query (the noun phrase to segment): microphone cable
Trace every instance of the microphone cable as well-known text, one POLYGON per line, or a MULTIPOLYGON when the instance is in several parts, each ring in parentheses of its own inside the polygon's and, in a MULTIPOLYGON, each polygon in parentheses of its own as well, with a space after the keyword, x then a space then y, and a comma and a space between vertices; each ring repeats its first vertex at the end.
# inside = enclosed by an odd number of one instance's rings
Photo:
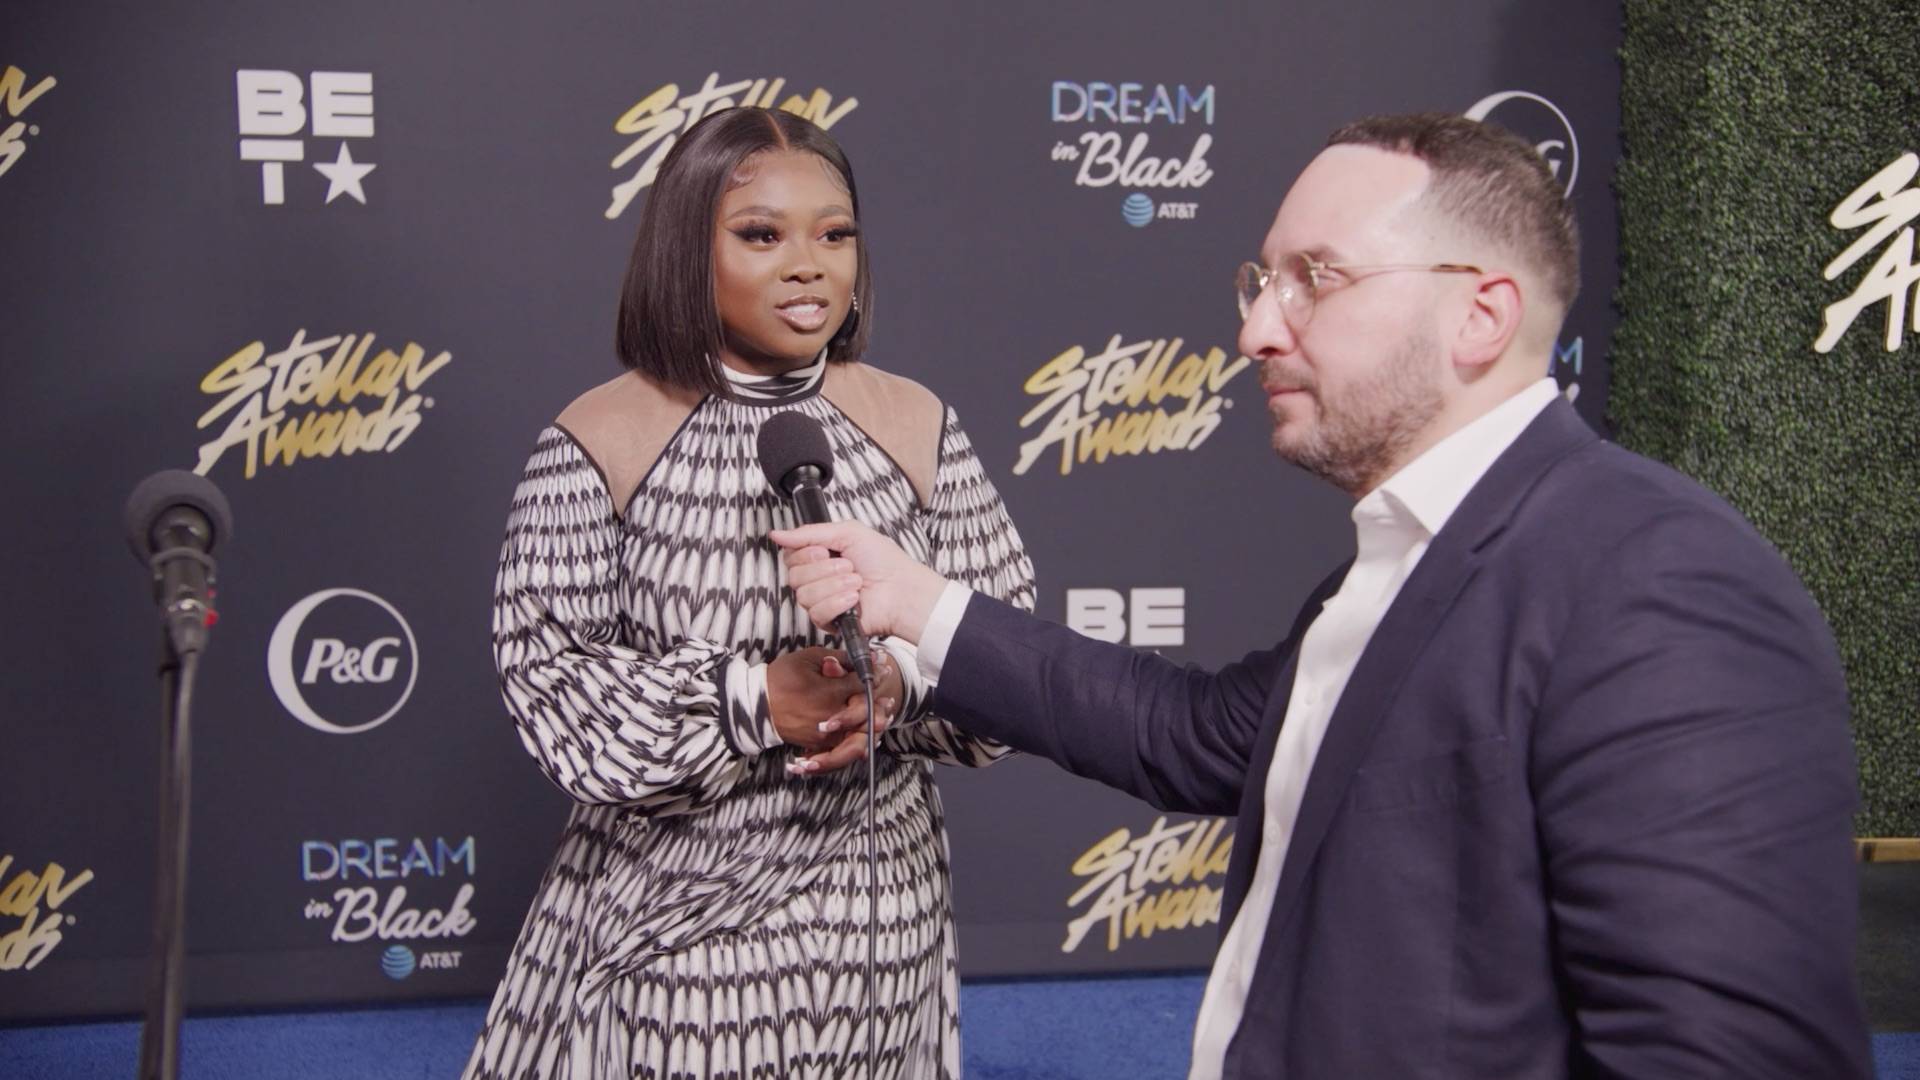
POLYGON ((879 894, 877 878, 877 758, 879 751, 879 739, 875 729, 876 709, 873 679, 863 680, 867 713, 867 755, 866 768, 867 790, 866 850, 868 865, 869 914, 867 940, 866 981, 868 1043, 867 1078, 872 1080, 877 1067, 878 1047, 877 1014, 877 942, 879 926, 878 913, 879 894))

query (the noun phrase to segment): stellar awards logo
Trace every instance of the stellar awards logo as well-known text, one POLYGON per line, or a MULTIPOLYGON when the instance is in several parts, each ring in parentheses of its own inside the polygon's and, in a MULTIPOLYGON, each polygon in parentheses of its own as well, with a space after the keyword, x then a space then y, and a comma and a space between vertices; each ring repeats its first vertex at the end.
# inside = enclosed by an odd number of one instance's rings
POLYGON ((832 93, 818 87, 806 98, 797 93, 779 99, 787 79, 758 77, 720 84, 718 72, 709 73, 701 87, 683 94, 678 83, 668 83, 646 95, 619 117, 614 126, 617 133, 637 137, 610 162, 614 170, 626 169, 644 154, 645 158, 629 178, 615 186, 604 215, 609 221, 619 218, 639 192, 653 184, 661 161, 684 133, 710 113, 736 106, 774 108, 794 113, 827 131, 858 106, 858 100, 849 96, 835 105, 832 93))
POLYGON ((283 615, 269 639, 267 662, 269 682, 284 708, 301 723, 326 734, 360 734, 380 726, 397 714, 409 698, 418 674, 418 647, 410 626, 394 606, 372 593, 354 588, 329 588, 303 598, 283 615))
POLYGON ((445 350, 429 358, 424 347, 409 341, 399 353, 384 348, 368 359, 375 334, 347 334, 309 340, 301 327, 286 348, 268 355, 263 341, 253 341, 212 368, 198 385, 203 393, 223 396, 195 422, 202 432, 224 417, 227 423, 217 436, 200 446, 195 472, 205 476, 231 448, 245 448, 244 478, 252 479, 261 463, 290 466, 301 459, 396 451, 422 423, 421 413, 435 403, 419 389, 453 359, 445 350))
POLYGON ((18 67, 10 64, 0 74, 0 172, 3 177, 27 151, 26 136, 38 137, 40 127, 22 118, 22 114, 39 98, 58 84, 54 76, 44 76, 28 90, 26 73, 18 67))
POLYGON ((1225 888, 1208 882, 1225 879, 1234 837, 1225 833, 1228 821, 1218 818, 1170 824, 1163 814, 1138 838, 1127 828, 1116 829, 1081 854, 1070 867, 1073 875, 1083 881, 1067 900, 1069 910, 1084 907, 1068 924, 1061 952, 1072 953, 1102 928, 1107 952, 1117 952, 1124 941, 1220 923, 1225 888))
POLYGON ((1128 343, 1114 333, 1104 348, 1094 353, 1080 345, 1072 346, 1041 366, 1024 383, 1026 393, 1042 398, 1018 422, 1024 430, 1040 424, 1040 430, 1022 444, 1013 473, 1022 476, 1048 451, 1058 448, 1060 475, 1068 475, 1075 464, 1102 463, 1115 455, 1147 455, 1173 450, 1197 450, 1219 426, 1232 401, 1222 395, 1227 383, 1251 364, 1249 358, 1231 355, 1221 347, 1183 353, 1183 338, 1151 338, 1128 343))
POLYGON ((299 136, 310 133, 315 140, 340 140, 331 161, 316 161, 311 166, 327 180, 325 205, 345 195, 365 206, 368 200, 364 181, 377 165, 354 157, 349 140, 370 139, 374 134, 374 103, 372 73, 315 71, 304 82, 296 72, 245 68, 236 72, 240 160, 260 163, 262 200, 264 205, 283 205, 286 201, 285 165, 306 160, 306 142, 299 136))
POLYGON ((1825 308, 1823 329, 1813 345, 1816 352, 1829 353, 1864 311, 1876 303, 1887 303, 1884 351, 1898 351, 1909 326, 1914 334, 1920 334, 1920 262, 1916 262, 1916 219, 1920 219, 1920 185, 1908 186, 1920 172, 1920 155, 1909 151, 1896 158, 1840 201, 1828 219, 1835 230, 1868 229, 1825 266, 1822 277, 1831 282, 1867 255, 1876 244, 1888 244, 1849 296, 1834 302, 1825 308), (1911 305, 1911 324, 1906 318, 1911 305))
POLYGON ((0 856, 0 918, 21 920, 15 925, 0 924, 0 972, 36 969, 64 940, 64 931, 81 921, 67 906, 76 894, 95 879, 93 870, 85 869, 70 877, 61 863, 48 861, 38 872, 23 867, 9 878, 16 857, 11 853, 0 856))
POLYGON ((1205 157, 1214 137, 1204 130, 1195 136, 1184 156, 1159 157, 1152 154, 1151 132, 1159 125, 1185 128, 1189 123, 1211 127, 1215 119, 1216 88, 1210 84, 1198 89, 1184 85, 1055 81, 1050 90, 1050 118, 1054 124, 1094 125, 1074 138, 1055 140, 1050 159, 1074 166, 1074 185, 1091 188, 1121 187, 1133 190, 1119 201, 1122 220, 1135 227, 1144 227, 1158 220, 1193 220, 1198 214, 1198 202, 1187 200, 1156 201, 1148 190, 1198 190, 1214 176, 1205 157))

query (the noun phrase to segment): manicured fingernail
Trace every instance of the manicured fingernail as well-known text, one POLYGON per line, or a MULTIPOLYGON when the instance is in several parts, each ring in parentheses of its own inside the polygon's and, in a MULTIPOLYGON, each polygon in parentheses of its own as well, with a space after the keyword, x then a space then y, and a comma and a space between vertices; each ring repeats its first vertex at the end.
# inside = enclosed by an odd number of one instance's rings
POLYGON ((818 730, 824 733, 832 732, 838 728, 837 721, 830 720, 818 723, 818 730))

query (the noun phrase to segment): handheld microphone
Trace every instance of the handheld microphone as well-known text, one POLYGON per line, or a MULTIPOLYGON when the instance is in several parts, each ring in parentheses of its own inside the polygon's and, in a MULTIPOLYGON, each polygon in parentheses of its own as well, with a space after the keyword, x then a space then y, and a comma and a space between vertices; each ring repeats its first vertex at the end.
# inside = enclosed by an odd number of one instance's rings
POLYGON ((150 475, 132 490, 123 513, 130 548, 138 561, 152 568, 156 602, 161 606, 166 633, 176 655, 196 654, 206 646, 208 628, 216 617, 210 605, 215 566, 210 554, 215 545, 232 534, 232 515, 226 498, 210 480, 186 470, 167 470, 150 475))
MULTIPOLYGON (((801 524, 824 524, 831 521, 823 491, 832 478, 832 452, 825 433, 817 421, 797 411, 782 411, 770 417, 759 429, 757 440, 758 459, 770 486, 792 501, 801 524)), ((842 639, 853 670, 863 684, 871 685, 874 677, 867 639, 860 629, 857 608, 839 616, 834 624, 842 639)))

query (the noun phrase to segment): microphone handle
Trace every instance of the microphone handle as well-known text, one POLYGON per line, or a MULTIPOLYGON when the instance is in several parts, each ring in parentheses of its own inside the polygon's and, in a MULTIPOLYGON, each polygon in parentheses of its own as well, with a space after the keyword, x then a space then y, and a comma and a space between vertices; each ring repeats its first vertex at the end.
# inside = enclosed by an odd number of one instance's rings
POLYGON ((802 466, 794 472, 801 474, 794 482, 792 496, 800 523, 805 524, 824 524, 830 521, 831 517, 824 495, 824 490, 818 480, 818 470, 810 466, 802 466))
MULTIPOLYGON (((815 466, 799 466, 789 476, 791 495, 800 521, 804 524, 827 524, 831 519, 820 480, 821 471, 815 466)), ((870 686, 874 680, 872 660, 867 639, 861 630, 857 607, 835 618, 835 627, 840 635, 851 666, 862 683, 870 686)))
POLYGON ((214 575, 214 562, 206 553, 212 539, 212 529, 205 515, 190 506, 169 507, 150 530, 155 553, 151 561, 155 574, 156 600, 160 606, 167 637, 175 657, 203 651, 207 643, 207 619, 210 608, 210 588, 214 575))

